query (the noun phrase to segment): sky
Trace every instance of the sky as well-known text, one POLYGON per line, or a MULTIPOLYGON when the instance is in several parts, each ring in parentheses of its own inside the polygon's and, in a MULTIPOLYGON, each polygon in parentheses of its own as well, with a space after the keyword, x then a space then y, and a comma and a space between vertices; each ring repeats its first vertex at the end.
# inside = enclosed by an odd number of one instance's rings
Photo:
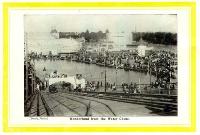
POLYGON ((117 14, 113 15, 103 14, 69 14, 51 15, 47 14, 49 15, 24 15, 24 24, 25 32, 50 32, 52 28, 56 28, 58 32, 84 32, 88 29, 91 32, 105 31, 107 29, 111 32, 135 32, 133 31, 140 32, 168 32, 177 33, 177 15, 167 14, 158 14, 154 15, 148 14, 149 15, 139 14, 125 14, 121 15, 117 14))

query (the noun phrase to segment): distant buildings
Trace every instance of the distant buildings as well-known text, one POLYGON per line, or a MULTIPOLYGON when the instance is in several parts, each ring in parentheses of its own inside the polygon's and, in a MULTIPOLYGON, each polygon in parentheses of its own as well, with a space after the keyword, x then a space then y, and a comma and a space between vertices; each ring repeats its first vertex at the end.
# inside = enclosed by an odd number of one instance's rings
POLYGON ((55 29, 52 29, 50 33, 51 33, 51 35, 58 39, 59 38, 76 38, 74 39, 79 38, 79 33, 77 32, 59 32, 55 29))
POLYGON ((130 44, 132 39, 131 40, 131 35, 128 35, 130 34, 124 32, 112 33, 110 33, 110 32, 106 34, 106 39, 103 40, 98 43, 98 47, 95 49, 100 52, 105 51, 116 51, 125 50, 128 48, 126 47, 128 43, 129 44, 130 44))
POLYGON ((148 44, 142 40, 144 39, 141 38, 138 45, 137 49, 138 53, 139 56, 144 57, 149 55, 153 49, 153 47, 149 47, 145 44, 148 44))
POLYGON ((82 41, 81 39, 65 38, 58 38, 58 32, 54 31, 49 32, 51 33, 46 32, 44 33, 29 33, 27 40, 28 46, 29 51, 36 52, 39 54, 41 51, 43 55, 48 55, 50 51, 51 51, 53 55, 57 55, 59 53, 72 53, 77 52, 81 49, 82 45, 82 41))
POLYGON ((130 33, 121 32, 117 32, 119 33, 107 33, 108 35, 107 34, 108 42, 112 42, 113 44, 113 48, 117 49, 122 50, 126 49, 126 45, 131 43, 132 42, 131 39, 132 41, 131 36, 130 34, 132 33, 128 34, 130 33))
POLYGON ((106 33, 106 38, 103 38, 97 42, 85 42, 85 38, 84 37, 80 38, 80 33, 74 32, 59 32, 55 29, 52 29, 50 33, 39 33, 43 35, 38 35, 40 34, 33 35, 37 37, 29 37, 28 39, 30 44, 30 48, 28 49, 34 49, 30 51, 41 53, 39 52, 43 52, 43 54, 48 54, 50 51, 55 55, 65 56, 66 54, 79 52, 78 51, 82 48, 83 42, 86 47, 87 52, 98 52, 113 51, 130 50, 130 46, 126 46, 131 44, 132 50, 137 50, 139 55, 142 56, 146 56, 149 51, 153 49, 148 47, 144 44, 146 44, 142 39, 138 42, 137 43, 134 39, 132 33, 118 32, 115 33, 109 32, 106 33), (137 44, 132 44, 135 43, 137 44))
POLYGON ((59 38, 59 34, 56 29, 52 29, 50 33, 54 38, 58 39, 59 38))

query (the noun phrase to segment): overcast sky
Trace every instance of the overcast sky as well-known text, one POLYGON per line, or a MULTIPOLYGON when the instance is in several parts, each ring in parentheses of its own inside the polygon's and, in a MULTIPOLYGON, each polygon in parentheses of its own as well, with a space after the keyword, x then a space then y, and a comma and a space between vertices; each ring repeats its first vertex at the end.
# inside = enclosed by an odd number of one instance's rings
POLYGON ((50 32, 52 28, 52 27, 57 29, 60 33, 60 31, 65 32, 85 32, 87 29, 91 32, 103 31, 104 33, 107 28, 110 32, 134 32, 136 27, 136 32, 171 32, 176 33, 177 31, 177 16, 175 15, 121 15, 86 15, 88 14, 84 15, 72 14, 74 15, 25 15, 24 18, 25 32, 50 32))

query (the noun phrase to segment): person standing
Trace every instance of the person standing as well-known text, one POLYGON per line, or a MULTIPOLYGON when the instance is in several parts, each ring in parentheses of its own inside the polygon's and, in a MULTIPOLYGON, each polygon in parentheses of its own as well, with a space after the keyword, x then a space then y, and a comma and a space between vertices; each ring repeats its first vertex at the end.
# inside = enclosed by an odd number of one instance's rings
POLYGON ((40 86, 38 82, 36 88, 37 86, 37 93, 40 92, 40 86))

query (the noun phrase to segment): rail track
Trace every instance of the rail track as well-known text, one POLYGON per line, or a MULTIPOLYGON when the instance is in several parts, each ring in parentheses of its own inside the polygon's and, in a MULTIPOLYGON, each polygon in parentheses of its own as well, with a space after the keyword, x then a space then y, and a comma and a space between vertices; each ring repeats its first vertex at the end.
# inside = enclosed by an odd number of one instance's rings
POLYGON ((133 94, 129 95, 120 93, 106 93, 108 94, 103 93, 99 93, 91 92, 92 93, 88 93, 83 96, 84 95, 79 95, 79 93, 74 93, 70 95, 75 96, 73 97, 77 96, 84 99, 89 99, 83 97, 91 97, 101 99, 114 101, 135 104, 145 105, 146 107, 147 108, 160 115, 177 115, 178 109, 177 100, 177 96, 165 95, 155 95, 137 94, 133 94), (98 96, 98 94, 102 94, 104 96, 98 96))
POLYGON ((24 108, 24 112, 25 116, 29 116, 31 112, 30 111, 33 105, 33 101, 34 101, 36 97, 35 93, 34 95, 32 95, 25 101, 24 108))
MULTIPOLYGON (((89 116, 93 115, 91 113, 92 110, 98 113, 99 114, 106 116, 108 115, 111 116, 109 115, 113 116, 117 116, 116 115, 109 105, 106 104, 102 102, 90 99, 87 99, 83 97, 73 95, 73 98, 72 98, 67 95, 66 95, 56 94, 58 95, 53 95, 56 97, 52 97, 53 99, 62 104, 63 104, 63 103, 55 99, 55 98, 59 99, 57 98, 61 97, 77 102, 85 106, 86 107, 86 111, 85 116, 89 116), (103 105, 104 110, 103 108, 103 110, 98 110, 98 105, 92 105, 93 102, 95 102, 101 105, 103 105), (83 102, 85 101, 80 101, 80 99, 83 100, 88 101, 88 103, 83 102), (75 97, 77 98, 74 98, 75 97)), ((66 105, 65 107, 67 107, 66 105)), ((72 109, 71 111, 73 111, 72 109)))
POLYGON ((74 97, 75 97, 86 100, 91 101, 102 104, 103 105, 107 108, 108 108, 108 109, 112 114, 113 116, 117 116, 116 115, 110 106, 105 103, 103 103, 103 102, 92 99, 84 98, 83 96, 79 96, 70 94, 71 95, 74 97))
POLYGON ((53 97, 51 97, 51 98, 60 104, 65 107, 69 110, 75 114, 79 116, 82 116, 82 114, 81 114, 77 111, 76 110, 71 108, 63 103, 67 101, 62 102, 53 97))
POLYGON ((24 111, 25 116, 31 116, 35 117, 42 116, 52 116, 54 115, 52 110, 49 107, 42 95, 39 92, 34 94, 25 102, 25 106, 24 111))
POLYGON ((119 112, 115 108, 112 109, 109 103, 108 102, 108 105, 106 100, 113 101, 129 103, 134 104, 138 104, 145 105, 146 108, 159 115, 177 115, 177 97, 175 96, 171 96, 167 97, 166 95, 141 95, 134 94, 130 95, 120 94, 111 94, 111 93, 99 95, 101 93, 73 93, 56 93, 52 94, 47 92, 42 92, 40 93, 34 94, 33 96, 28 99, 30 100, 25 102, 26 106, 25 107, 25 116, 81 116, 105 116, 103 117, 110 116, 117 116, 115 112, 119 112), (114 112, 113 109, 115 110, 114 112))

